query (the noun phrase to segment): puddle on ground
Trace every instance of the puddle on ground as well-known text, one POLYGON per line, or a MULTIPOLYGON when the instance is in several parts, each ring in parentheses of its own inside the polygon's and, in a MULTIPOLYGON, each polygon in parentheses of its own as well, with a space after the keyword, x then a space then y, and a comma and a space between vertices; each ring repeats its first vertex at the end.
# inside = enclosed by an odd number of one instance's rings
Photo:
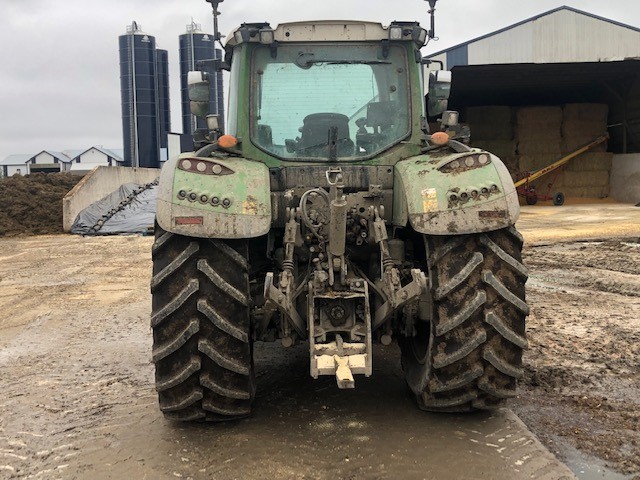
POLYGON ((606 467, 602 461, 596 458, 581 452, 574 448, 568 445, 564 445, 562 449, 565 456, 565 464, 569 467, 579 480, 631 480, 634 476, 634 474, 625 475, 614 471, 606 467))

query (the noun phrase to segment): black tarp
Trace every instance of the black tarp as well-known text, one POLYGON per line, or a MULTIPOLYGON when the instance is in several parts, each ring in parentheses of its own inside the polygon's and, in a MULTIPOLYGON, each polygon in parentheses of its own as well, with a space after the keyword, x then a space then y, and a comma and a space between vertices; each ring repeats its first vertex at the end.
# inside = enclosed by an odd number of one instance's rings
POLYGON ((101 235, 145 233, 153 228, 156 209, 157 184, 140 185, 131 183, 123 185, 113 192, 80 212, 71 229, 71 233, 83 235, 101 235))

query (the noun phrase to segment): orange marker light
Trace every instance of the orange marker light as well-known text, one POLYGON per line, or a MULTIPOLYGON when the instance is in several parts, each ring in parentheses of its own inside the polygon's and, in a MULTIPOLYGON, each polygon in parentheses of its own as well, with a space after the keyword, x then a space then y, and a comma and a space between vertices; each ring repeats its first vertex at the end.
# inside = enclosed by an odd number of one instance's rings
POLYGON ((443 146, 449 143, 450 138, 448 134, 444 132, 435 132, 431 137, 431 143, 438 146, 443 146))
POLYGON ((222 135, 218 140, 218 145, 222 148, 227 149, 235 147, 238 143, 238 142, 237 138, 231 135, 222 135))

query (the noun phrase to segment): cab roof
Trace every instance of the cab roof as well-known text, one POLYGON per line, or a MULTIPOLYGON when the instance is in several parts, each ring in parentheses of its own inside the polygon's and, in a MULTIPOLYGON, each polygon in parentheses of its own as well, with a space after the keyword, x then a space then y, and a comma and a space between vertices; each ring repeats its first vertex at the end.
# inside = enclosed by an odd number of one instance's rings
MULTIPOLYGON (((336 41, 345 42, 352 41, 356 42, 385 40, 389 38, 388 28, 379 23, 373 22, 349 20, 323 20, 321 21, 303 21, 280 24, 273 29, 275 41, 284 43, 293 42, 336 41)), ((259 27, 261 24, 245 24, 231 32, 226 43, 226 47, 233 47, 239 43, 236 38, 236 33, 240 31, 245 27, 259 27)), ((266 22, 263 27, 271 28, 266 22)))

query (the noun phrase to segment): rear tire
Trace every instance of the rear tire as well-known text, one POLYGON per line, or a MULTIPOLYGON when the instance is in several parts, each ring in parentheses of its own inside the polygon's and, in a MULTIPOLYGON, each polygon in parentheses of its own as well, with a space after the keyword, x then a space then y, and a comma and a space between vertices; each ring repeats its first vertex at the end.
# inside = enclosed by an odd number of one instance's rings
POLYGON ((252 351, 252 335, 249 312, 250 302, 246 240, 216 240, 191 238, 166 232, 156 224, 155 241, 152 251, 153 263, 153 275, 151 283, 152 300, 153 358, 160 409, 168 419, 183 421, 221 421, 242 418, 249 415, 255 392, 252 351))
POLYGON ((402 361, 408 386, 416 396, 420 408, 428 411, 459 412, 500 407, 507 398, 516 396, 517 379, 522 373, 522 352, 527 346, 524 320, 530 309, 525 302, 525 284, 528 273, 521 260, 522 236, 512 228, 480 234, 443 237, 426 237, 432 304, 431 322, 418 321, 416 337, 401 339, 402 361))

